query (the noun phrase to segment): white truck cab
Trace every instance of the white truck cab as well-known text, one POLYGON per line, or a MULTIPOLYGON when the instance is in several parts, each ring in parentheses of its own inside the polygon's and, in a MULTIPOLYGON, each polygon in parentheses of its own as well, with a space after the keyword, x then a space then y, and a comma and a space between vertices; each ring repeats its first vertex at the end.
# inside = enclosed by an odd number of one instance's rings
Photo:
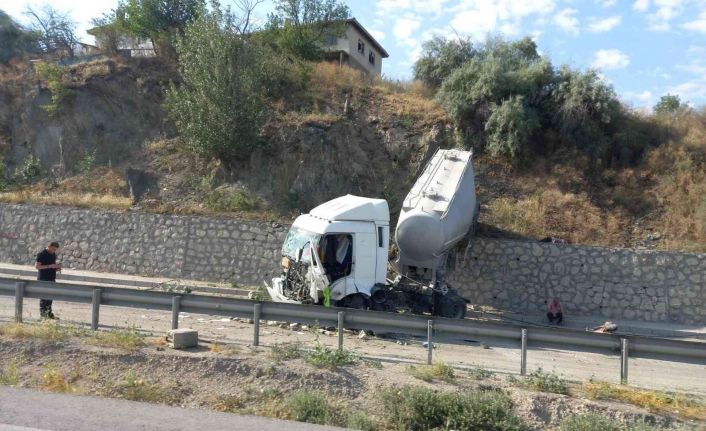
POLYGON ((389 209, 386 200, 347 195, 327 202, 298 217, 293 224, 285 239, 282 251, 282 267, 285 271, 295 264, 302 263, 308 267, 306 277, 309 287, 308 291, 302 291, 300 298, 294 299, 291 292, 283 292, 284 284, 281 277, 272 280, 272 286, 268 286, 269 293, 274 300, 282 302, 306 302, 307 295, 313 303, 328 303, 332 300, 338 301, 351 294, 360 293, 370 297, 371 291, 376 284, 386 284, 389 243, 389 209))

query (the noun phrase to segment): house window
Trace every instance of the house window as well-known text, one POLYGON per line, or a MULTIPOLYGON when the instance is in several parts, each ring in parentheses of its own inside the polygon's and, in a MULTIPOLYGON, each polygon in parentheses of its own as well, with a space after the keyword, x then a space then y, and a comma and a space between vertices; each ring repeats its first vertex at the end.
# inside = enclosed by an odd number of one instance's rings
POLYGON ((365 45, 363 41, 359 39, 358 42, 358 52, 362 54, 364 54, 365 50, 365 45))
POLYGON ((369 63, 373 65, 375 65, 375 55, 371 50, 369 53, 369 63))

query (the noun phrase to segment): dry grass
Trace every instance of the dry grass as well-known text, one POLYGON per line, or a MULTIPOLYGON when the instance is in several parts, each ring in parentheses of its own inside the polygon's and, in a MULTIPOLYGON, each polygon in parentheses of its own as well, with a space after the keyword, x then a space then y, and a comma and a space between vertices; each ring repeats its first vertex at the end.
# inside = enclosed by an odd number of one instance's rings
POLYGON ((329 126, 342 120, 342 116, 330 113, 314 112, 307 113, 293 112, 287 112, 280 118, 284 123, 293 126, 314 125, 321 124, 319 125, 329 126))
POLYGON ((503 230, 535 238, 550 236, 562 238, 572 243, 595 244, 605 243, 607 238, 619 241, 622 231, 620 218, 615 214, 607 214, 590 201, 586 194, 565 193, 555 188, 537 189, 533 194, 521 198, 501 197, 490 201, 487 208, 481 213, 481 222, 503 230))
POLYGON ((240 349, 236 346, 231 344, 224 344, 213 341, 209 345, 209 351, 212 353, 225 356, 234 356, 240 353, 240 349))
POLYGON ((439 381, 452 382, 455 378, 454 368, 441 362, 437 362, 431 365, 411 365, 406 368, 407 373, 416 378, 428 382, 439 381))
POLYGON ((86 339, 85 343, 105 347, 116 348, 126 350, 135 350, 145 345, 145 337, 137 331, 136 327, 130 327, 126 329, 116 329, 106 332, 96 332, 93 336, 86 339))
POLYGON ((20 362, 17 358, 10 360, 0 369, 0 385, 13 386, 18 386, 20 382, 20 362))
POLYGON ((603 382, 589 382, 584 384, 583 390, 588 398, 602 400, 615 400, 635 405, 659 414, 675 414, 688 419, 706 420, 706 405, 704 402, 691 399, 684 395, 639 389, 615 385, 603 382))
POLYGON ((109 395, 120 398, 136 401, 166 404, 176 404, 181 400, 181 395, 176 391, 169 388, 163 387, 156 383, 138 376, 134 372, 129 372, 115 385, 109 388, 109 395))
POLYGON ((42 376, 41 385, 41 389, 53 392, 66 393, 73 393, 80 392, 74 383, 81 377, 80 370, 77 368, 70 373, 66 374, 54 364, 49 364, 45 366, 42 376))
POLYGON ((46 321, 39 324, 12 324, 0 325, 0 335, 21 339, 34 338, 49 342, 54 342, 66 340, 70 337, 85 334, 85 330, 75 327, 60 325, 52 321, 46 321))
POLYGON ((31 204, 61 205, 88 208, 98 208, 122 210, 129 209, 132 203, 130 198, 120 196, 106 195, 99 195, 92 193, 85 193, 63 192, 39 193, 33 192, 29 190, 15 191, 0 193, 0 202, 18 204, 33 203, 31 204))

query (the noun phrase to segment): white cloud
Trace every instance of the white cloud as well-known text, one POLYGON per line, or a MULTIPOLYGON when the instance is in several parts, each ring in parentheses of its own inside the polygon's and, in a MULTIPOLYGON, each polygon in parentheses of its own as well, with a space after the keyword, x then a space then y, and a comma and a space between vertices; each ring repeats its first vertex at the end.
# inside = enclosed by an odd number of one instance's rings
POLYGON ((382 31, 381 31, 370 29, 369 32, 378 42, 383 41, 385 38, 385 33, 382 31))
POLYGON ((606 70, 623 68, 628 66, 630 62, 629 56, 617 49, 601 49, 596 52, 591 67, 606 70))
POLYGON ((674 94, 679 95, 682 100, 692 100, 695 98, 706 98, 706 78, 696 79, 697 80, 688 81, 667 88, 667 92, 670 94, 674 94))
POLYGON ((627 99, 631 102, 634 102, 636 106, 640 107, 649 112, 654 104, 654 97, 652 91, 646 90, 642 92, 627 92, 623 93, 623 97, 627 99))
POLYGON ((671 21, 679 15, 680 15, 682 10, 683 0, 653 0, 657 9, 655 12, 647 15, 648 26, 648 30, 662 32, 671 30, 671 21))
POLYGON ((646 12, 649 8, 650 4, 650 0, 636 0, 633 5, 633 9, 640 12, 646 12))
POLYGON ((575 9, 565 9, 557 13, 554 17, 554 23, 567 32, 576 35, 579 33, 579 21, 576 15, 578 11, 575 9))
POLYGON ((593 17, 589 19, 589 24, 588 28, 590 32, 594 32, 596 33, 603 32, 607 32, 619 25, 621 21, 622 17, 617 15, 604 18, 593 17))
POLYGON ((596 0, 596 3, 603 7, 610 7, 614 6, 617 2, 617 0, 596 0))
POLYGON ((706 33, 706 9, 699 14, 698 18, 692 21, 686 22, 688 23, 683 24, 683 27, 689 30, 697 31, 699 32, 706 33))
POLYGON ((413 33, 421 27, 421 21, 414 17, 404 17, 396 20, 393 30, 393 33, 400 43, 407 46, 414 47, 418 44, 417 38, 413 37, 413 33))

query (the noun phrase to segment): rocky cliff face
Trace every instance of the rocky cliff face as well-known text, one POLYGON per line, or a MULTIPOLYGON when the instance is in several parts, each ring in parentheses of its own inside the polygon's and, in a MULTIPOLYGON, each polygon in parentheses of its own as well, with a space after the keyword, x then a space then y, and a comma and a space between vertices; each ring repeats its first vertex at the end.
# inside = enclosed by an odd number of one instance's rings
POLYGON ((116 59, 72 66, 66 78, 67 97, 61 101, 55 114, 50 116, 42 106, 50 103, 51 95, 45 83, 39 80, 32 66, 27 66, 18 71, 11 78, 0 81, 0 138, 4 143, 4 156, 10 172, 30 155, 38 158, 45 169, 50 172, 59 170, 70 171, 81 158, 94 153, 98 162, 102 164, 118 164, 129 159, 132 152, 147 140, 169 132, 159 105, 162 100, 162 85, 173 76, 164 65, 153 59, 120 60, 116 59))
POLYGON ((95 154, 96 164, 111 166, 120 173, 137 168, 158 180, 157 195, 152 194, 145 199, 176 209, 189 205, 201 206, 215 188, 224 187, 228 190, 241 190, 261 203, 258 209, 283 213, 305 211, 326 200, 348 193, 388 199, 394 214, 421 167, 437 148, 453 146, 453 132, 440 108, 424 98, 382 82, 366 81, 355 71, 326 64, 314 66, 310 83, 272 104, 273 115, 263 130, 265 145, 254 148, 249 161, 231 165, 196 161, 180 147, 177 134, 161 107, 165 85, 178 76, 157 59, 113 59, 73 66, 67 69, 66 84, 70 94, 60 103, 56 115, 50 116, 42 106, 50 102, 51 93, 29 65, 11 80, 0 81, 0 140, 5 142, 5 159, 10 173, 30 155, 38 158, 46 171, 58 178, 76 174, 75 165, 87 155, 95 154))

